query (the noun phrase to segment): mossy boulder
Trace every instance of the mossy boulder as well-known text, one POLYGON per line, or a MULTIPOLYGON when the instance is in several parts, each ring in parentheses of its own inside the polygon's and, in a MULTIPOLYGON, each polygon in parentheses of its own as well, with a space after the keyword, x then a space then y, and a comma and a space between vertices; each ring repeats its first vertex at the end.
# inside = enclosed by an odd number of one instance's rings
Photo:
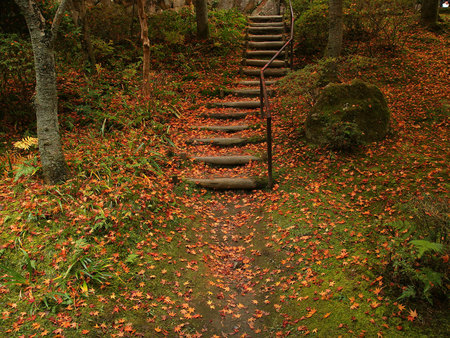
POLYGON ((377 141, 384 139, 388 131, 390 118, 389 110, 385 99, 382 93, 376 86, 368 84, 360 80, 355 80, 349 84, 340 84, 332 83, 323 88, 316 101, 307 118, 305 128, 307 139, 313 143, 321 145, 326 145, 338 149, 349 149, 362 143, 377 141))

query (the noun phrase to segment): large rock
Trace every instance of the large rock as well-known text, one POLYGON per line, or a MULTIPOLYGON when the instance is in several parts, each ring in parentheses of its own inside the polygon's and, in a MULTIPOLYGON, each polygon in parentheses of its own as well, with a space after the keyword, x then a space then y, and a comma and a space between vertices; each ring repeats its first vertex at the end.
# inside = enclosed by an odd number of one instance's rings
POLYGON ((385 99, 382 93, 376 86, 368 84, 360 80, 356 80, 349 84, 338 84, 332 83, 323 88, 315 104, 307 117, 305 128, 307 139, 315 144, 331 146, 333 148, 351 148, 353 143, 364 143, 382 140, 386 136, 389 127, 390 115, 385 99))

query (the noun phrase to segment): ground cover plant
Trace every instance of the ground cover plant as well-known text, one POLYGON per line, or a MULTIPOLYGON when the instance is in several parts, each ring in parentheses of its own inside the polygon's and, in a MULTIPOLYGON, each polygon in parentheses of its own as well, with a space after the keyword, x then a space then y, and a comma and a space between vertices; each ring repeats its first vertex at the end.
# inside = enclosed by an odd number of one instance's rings
MULTIPOLYGON (((65 152, 72 177, 63 185, 47 186, 42 181, 33 127, 5 120, 0 147, 0 333, 11 336, 95 337, 99 335, 160 337, 279 336, 448 336, 448 322, 448 99, 444 89, 449 71, 447 58, 449 46, 445 36, 416 26, 397 55, 376 53, 369 44, 357 54, 343 56, 338 78, 345 83, 357 78, 377 85, 386 96, 393 121, 389 136, 381 142, 357 146, 352 153, 311 145, 304 138, 303 125, 317 86, 317 65, 310 65, 312 86, 305 86, 305 72, 289 77, 291 86, 283 85, 275 104, 275 144, 276 184, 273 190, 215 193, 183 183, 182 177, 193 164, 184 157, 184 142, 196 132, 190 129, 203 105, 216 99, 238 73, 240 50, 221 21, 224 17, 236 26, 236 40, 243 18, 235 13, 218 12, 214 41, 202 44, 176 27, 159 36, 152 78, 150 100, 144 100, 140 94, 138 50, 128 53, 123 62, 117 54, 91 69, 77 51, 65 51, 80 56, 80 63, 59 63, 60 118, 65 152), (181 35, 188 43, 185 50, 170 50, 181 35)), ((190 21, 192 13, 166 14, 153 20, 190 21)))

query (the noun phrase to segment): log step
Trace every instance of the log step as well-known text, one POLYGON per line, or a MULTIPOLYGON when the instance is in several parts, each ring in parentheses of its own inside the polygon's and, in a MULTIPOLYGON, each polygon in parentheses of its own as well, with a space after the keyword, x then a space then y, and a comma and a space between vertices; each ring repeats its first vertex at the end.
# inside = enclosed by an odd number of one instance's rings
MULTIPOLYGON (((245 59, 244 62, 245 65, 250 66, 262 67, 266 65, 269 60, 257 59, 245 59)), ((286 62, 283 60, 274 60, 270 65, 271 68, 277 68, 286 67, 286 62)))
MULTIPOLYGON (((269 60, 279 51, 277 50, 247 50, 246 53, 246 57, 249 58, 256 58, 261 59, 261 57, 266 58, 269 60)), ((278 56, 277 58, 284 58, 285 52, 286 51, 282 51, 278 56)))
MULTIPOLYGON (((238 82, 239 85, 248 86, 260 86, 260 81, 258 80, 246 80, 238 82)), ((268 80, 270 81, 266 81, 266 85, 272 85, 276 83, 278 81, 274 80, 268 80)))
MULTIPOLYGON (((284 76, 288 73, 289 69, 287 68, 269 68, 264 71, 264 75, 270 77, 279 77, 284 76)), ((243 72, 245 75, 252 76, 259 76, 260 74, 260 69, 254 68, 256 69, 249 68, 248 69, 244 69, 243 72)))
POLYGON ((284 23, 282 22, 251 22, 249 25, 249 27, 283 27, 284 29, 284 23))
POLYGON ((242 119, 246 117, 251 114, 247 112, 235 112, 231 113, 217 113, 201 114, 201 117, 213 119, 218 119, 222 120, 231 119, 242 119))
POLYGON ((255 15, 253 16, 249 16, 249 20, 255 22, 280 22, 283 20, 283 16, 281 15, 269 15, 265 16, 259 15, 255 15))
POLYGON ((260 143, 265 141, 265 138, 261 137, 246 138, 234 137, 228 138, 202 138, 194 139, 186 141, 187 144, 207 144, 215 146, 227 147, 236 146, 241 146, 249 144, 255 144, 260 143))
POLYGON ((283 35, 281 34, 278 34, 274 35, 248 35, 248 40, 251 41, 278 41, 283 40, 283 35))
POLYGON ((227 126, 195 126, 191 127, 194 129, 198 129, 212 131, 231 132, 229 133, 241 131, 248 129, 250 127, 247 125, 231 125, 227 126))
POLYGON ((205 188, 213 189, 218 190, 250 190, 259 189, 263 188, 267 186, 267 181, 259 178, 218 178, 206 179, 184 178, 188 182, 193 183, 205 188))
POLYGON ((233 102, 223 102, 211 103, 206 106, 211 108, 213 107, 224 108, 233 108, 246 109, 259 108, 260 106, 260 102, 258 101, 237 101, 233 102))
MULTIPOLYGON (((225 92, 228 93, 229 93, 235 96, 242 97, 259 97, 260 93, 260 91, 259 87, 258 88, 254 88, 236 89, 225 92)), ((273 90, 268 90, 268 93, 271 94, 273 93, 273 90)), ((255 85, 259 85, 259 82, 255 82, 255 85)))
POLYGON ((250 41, 252 42, 248 42, 247 47, 251 49, 267 50, 271 50, 275 49, 278 50, 286 43, 283 41, 268 41, 258 42, 250 41))
POLYGON ((245 155, 237 155, 235 156, 204 156, 192 157, 193 160, 205 163, 211 165, 230 167, 231 166, 238 166, 245 165, 253 161, 261 161, 261 158, 255 156, 245 155))
POLYGON ((263 35, 272 34, 280 34, 284 32, 284 27, 248 27, 248 33, 251 34, 259 34, 257 35, 265 34, 263 35))

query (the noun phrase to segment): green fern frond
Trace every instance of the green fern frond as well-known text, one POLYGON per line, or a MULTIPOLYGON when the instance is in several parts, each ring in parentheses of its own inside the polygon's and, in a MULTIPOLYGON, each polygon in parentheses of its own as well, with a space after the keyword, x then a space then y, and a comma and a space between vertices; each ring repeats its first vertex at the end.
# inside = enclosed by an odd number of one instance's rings
POLYGON ((27 150, 32 147, 38 145, 38 139, 33 137, 28 136, 28 137, 23 138, 23 139, 14 143, 14 147, 20 149, 27 150))

